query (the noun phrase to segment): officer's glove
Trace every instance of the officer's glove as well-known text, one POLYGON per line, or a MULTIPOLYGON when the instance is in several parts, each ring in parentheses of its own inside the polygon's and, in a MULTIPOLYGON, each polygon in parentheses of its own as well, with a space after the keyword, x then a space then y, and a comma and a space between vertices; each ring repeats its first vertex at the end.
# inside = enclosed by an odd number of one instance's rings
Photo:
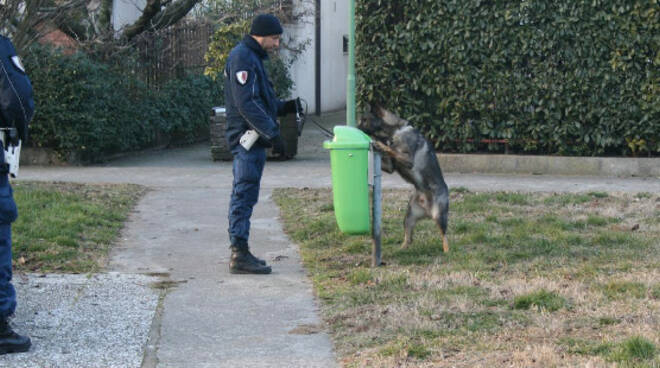
POLYGON ((272 141, 272 151, 273 153, 282 157, 286 157, 286 150, 281 135, 277 135, 272 141))
POLYGON ((300 99, 299 97, 294 99, 286 101, 283 107, 283 113, 286 114, 291 113, 295 113, 302 110, 301 105, 300 99))

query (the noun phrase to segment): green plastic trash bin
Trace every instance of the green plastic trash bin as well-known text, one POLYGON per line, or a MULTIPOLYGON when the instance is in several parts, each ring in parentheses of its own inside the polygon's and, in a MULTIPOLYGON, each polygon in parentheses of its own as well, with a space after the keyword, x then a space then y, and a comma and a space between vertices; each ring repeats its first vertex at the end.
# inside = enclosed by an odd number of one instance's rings
POLYGON ((368 154, 371 140, 368 135, 356 128, 347 126, 335 126, 334 131, 334 137, 332 141, 325 141, 323 147, 330 150, 334 209, 338 226, 341 231, 348 234, 360 234, 369 233, 370 227, 368 177, 368 154))

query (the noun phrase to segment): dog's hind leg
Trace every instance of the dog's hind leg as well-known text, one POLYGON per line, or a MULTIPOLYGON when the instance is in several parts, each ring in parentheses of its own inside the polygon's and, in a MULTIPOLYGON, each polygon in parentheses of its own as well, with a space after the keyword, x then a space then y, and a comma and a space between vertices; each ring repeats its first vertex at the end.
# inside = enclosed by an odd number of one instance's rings
POLYGON ((437 225, 440 231, 442 237, 443 245, 443 252, 446 253, 449 251, 449 247, 447 237, 446 238, 447 218, 448 214, 446 208, 448 208, 447 205, 443 208, 438 204, 434 204, 432 208, 431 215, 432 218, 437 225))
POLYGON ((440 231, 442 236, 443 246, 443 252, 445 253, 449 252, 449 247, 447 238, 445 233, 444 233, 441 228, 440 231))
POLYGON ((404 221, 404 240, 402 244, 402 248, 406 248, 412 243, 413 239, 413 231, 417 221, 423 218, 427 217, 427 212, 423 204, 424 199, 423 194, 415 190, 409 201, 406 215, 404 221))

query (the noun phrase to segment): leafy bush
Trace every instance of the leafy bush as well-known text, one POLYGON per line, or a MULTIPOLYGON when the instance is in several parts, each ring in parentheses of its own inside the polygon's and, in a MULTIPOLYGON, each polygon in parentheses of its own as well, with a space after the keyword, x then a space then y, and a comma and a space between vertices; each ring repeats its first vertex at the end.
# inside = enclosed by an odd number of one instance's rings
MULTIPOLYGON (((480 149, 477 143, 485 139, 507 139, 511 150, 518 152, 576 155, 628 154, 660 154, 660 37, 660 10, 655 0, 547 1, 543 0, 511 1, 468 0, 462 1, 430 1, 362 0, 357 3, 357 54, 358 94, 361 104, 379 102, 407 118, 425 133, 443 151, 474 151, 480 149)), ((490 150, 502 149, 489 145, 490 150)))
POLYGON ((171 144, 177 144, 190 143, 202 137, 208 136, 209 126, 209 116, 211 107, 221 105, 224 100, 221 86, 210 78, 204 76, 191 74, 183 78, 171 80, 164 85, 157 94, 160 108, 160 115, 165 123, 160 129, 171 138, 171 144))
POLYGON ((164 141, 176 144, 193 141, 201 126, 208 123, 209 108, 221 102, 220 90, 209 78, 200 76, 171 81, 160 90, 151 89, 128 71, 131 67, 111 66, 95 61, 83 54, 64 55, 44 47, 34 47, 25 55, 24 60, 35 90, 36 112, 31 127, 28 143, 33 146, 52 148, 65 159, 86 162, 100 161, 112 154, 153 146, 164 141))

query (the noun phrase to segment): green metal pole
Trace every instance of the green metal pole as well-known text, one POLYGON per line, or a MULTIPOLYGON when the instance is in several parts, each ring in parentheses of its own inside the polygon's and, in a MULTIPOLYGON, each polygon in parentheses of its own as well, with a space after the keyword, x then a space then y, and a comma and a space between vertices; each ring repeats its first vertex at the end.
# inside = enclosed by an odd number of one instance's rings
POLYGON ((347 122, 347 126, 356 127, 356 90, 355 63, 355 0, 349 0, 349 56, 348 65, 347 88, 347 100, 346 104, 347 122))

